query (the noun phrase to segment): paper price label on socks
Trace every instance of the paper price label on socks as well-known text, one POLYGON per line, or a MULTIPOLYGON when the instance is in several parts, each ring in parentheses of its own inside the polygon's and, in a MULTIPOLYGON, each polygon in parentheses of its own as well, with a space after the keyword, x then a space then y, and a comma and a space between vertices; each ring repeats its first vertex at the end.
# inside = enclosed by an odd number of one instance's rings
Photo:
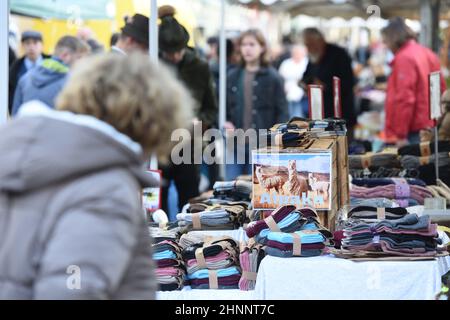
POLYGON ((323 91, 323 87, 319 85, 309 85, 308 88, 309 104, 309 108, 310 118, 313 120, 323 120, 324 118, 324 106, 323 91))
POLYGON ((162 207, 162 190, 160 186, 162 185, 162 171, 156 170, 150 170, 145 173, 154 180, 155 184, 152 188, 145 188, 142 193, 143 197, 143 205, 147 213, 152 213, 156 211, 162 207))
POLYGON ((334 114, 336 118, 342 118, 342 105, 341 100, 342 102, 341 93, 341 82, 340 78, 336 77, 333 77, 333 82, 334 102, 334 114))
POLYGON ((439 119, 440 118, 442 114, 441 103, 441 99, 440 72, 434 72, 429 74, 429 83, 430 89, 429 87, 430 105, 430 119, 435 120, 439 119))

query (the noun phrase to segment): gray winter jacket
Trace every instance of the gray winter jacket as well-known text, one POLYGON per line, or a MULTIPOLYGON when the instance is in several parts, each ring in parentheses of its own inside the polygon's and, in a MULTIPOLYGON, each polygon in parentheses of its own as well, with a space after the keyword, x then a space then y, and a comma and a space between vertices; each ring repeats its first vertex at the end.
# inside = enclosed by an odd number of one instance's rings
POLYGON ((41 65, 25 74, 19 81, 14 95, 14 99, 12 109, 12 115, 15 116, 23 104, 34 100, 38 100, 51 107, 54 108, 56 98, 65 85, 66 80, 69 69, 66 65, 56 58, 52 57, 43 61, 41 65))
POLYGON ((153 185, 141 167, 140 146, 107 124, 92 117, 51 110, 36 101, 22 106, 18 119, 0 128, 0 299, 154 299, 156 288, 150 238, 145 221, 139 193, 143 186, 153 185))

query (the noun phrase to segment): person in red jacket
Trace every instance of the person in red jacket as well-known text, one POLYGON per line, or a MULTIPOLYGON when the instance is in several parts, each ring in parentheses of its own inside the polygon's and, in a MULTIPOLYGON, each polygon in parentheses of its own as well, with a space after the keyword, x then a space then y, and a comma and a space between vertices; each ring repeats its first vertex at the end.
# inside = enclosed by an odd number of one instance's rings
MULTIPOLYGON (((386 114, 385 129, 385 133, 386 139, 390 142, 395 142, 398 147, 409 143, 419 143, 420 139, 419 134, 420 130, 434 126, 434 121, 430 120, 429 111, 429 75, 431 72, 440 71, 440 63, 438 57, 429 49, 417 43, 415 39, 415 34, 406 24, 402 18, 392 18, 389 23, 382 31, 383 40, 386 45, 395 55, 394 59, 391 63, 392 73, 388 79, 387 94, 385 109, 386 114)), ((443 77, 441 75, 441 88, 442 92, 446 89, 443 77)))

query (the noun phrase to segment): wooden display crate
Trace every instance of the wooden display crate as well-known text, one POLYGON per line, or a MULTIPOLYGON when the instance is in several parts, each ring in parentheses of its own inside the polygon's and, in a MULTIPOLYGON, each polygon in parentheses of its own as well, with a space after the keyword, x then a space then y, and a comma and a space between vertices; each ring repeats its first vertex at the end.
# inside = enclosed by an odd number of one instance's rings
MULTIPOLYGON (((314 139, 313 143, 306 148, 282 148, 273 147, 257 150, 254 152, 260 155, 281 154, 283 159, 299 154, 330 155, 331 168, 329 178, 331 189, 328 195, 329 202, 327 208, 317 208, 321 222, 326 227, 333 231, 335 227, 336 212, 345 205, 349 203, 348 150, 347 137, 343 137, 314 139)), ((262 203, 258 197, 258 191, 260 194, 262 187, 260 185, 256 171, 258 166, 263 168, 259 172, 261 177, 261 171, 265 170, 272 170, 273 177, 285 177, 289 174, 284 167, 275 165, 275 169, 271 168, 265 168, 257 163, 253 167, 253 180, 254 188, 253 197, 255 209, 259 209, 255 204, 262 203)), ((318 196, 317 191, 308 190, 307 197, 313 199, 318 196)), ((309 168, 302 168, 298 174, 304 177, 309 168)), ((285 184, 279 194, 286 193, 288 188, 285 184)), ((274 208, 259 208, 270 210, 274 208)), ((312 182, 308 181, 310 188, 312 182)), ((295 203, 284 203, 287 204, 297 204, 295 203)))

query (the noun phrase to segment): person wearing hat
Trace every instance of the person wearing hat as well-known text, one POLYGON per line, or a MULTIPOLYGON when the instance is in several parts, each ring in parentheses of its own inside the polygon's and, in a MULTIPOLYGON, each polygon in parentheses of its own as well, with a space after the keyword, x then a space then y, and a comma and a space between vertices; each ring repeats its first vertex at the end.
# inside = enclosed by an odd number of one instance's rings
POLYGON ((22 105, 30 101, 37 100, 42 102, 51 108, 55 108, 55 99, 63 88, 65 84, 70 70, 76 62, 85 56, 90 53, 90 47, 86 42, 73 36, 64 36, 57 43, 52 57, 48 59, 44 59, 39 66, 30 71, 19 80, 14 97, 11 115, 15 117, 22 105))
MULTIPOLYGON (((170 6, 161 6, 158 13, 161 20, 159 28, 159 47, 161 59, 168 65, 174 69, 177 75, 180 80, 190 92, 195 101, 194 114, 195 117, 194 122, 201 121, 204 129, 210 128, 216 125, 218 114, 217 104, 215 96, 214 87, 211 73, 207 62, 200 59, 196 54, 193 49, 188 47, 188 43, 190 38, 186 29, 175 18, 175 9, 170 6)), ((190 164, 185 164, 177 165, 171 164, 167 166, 161 166, 163 173, 164 182, 163 191, 163 209, 167 212, 168 204, 167 206, 168 191, 171 181, 173 180, 177 189, 179 197, 179 205, 180 209, 192 198, 199 194, 200 171, 198 165, 190 164)))
POLYGON ((15 61, 12 65, 10 69, 9 76, 9 112, 11 113, 12 109, 14 93, 15 93, 17 85, 20 79, 30 70, 40 65, 43 60, 50 57, 50 56, 43 54, 43 41, 42 34, 38 32, 34 31, 27 31, 22 34, 21 40, 23 49, 25 54, 22 58, 15 61))
POLYGON ((121 33, 118 40, 116 44, 111 47, 111 52, 126 55, 136 51, 148 52, 149 46, 149 18, 141 14, 137 14, 132 17, 126 17, 125 19, 126 25, 121 29, 121 33))

